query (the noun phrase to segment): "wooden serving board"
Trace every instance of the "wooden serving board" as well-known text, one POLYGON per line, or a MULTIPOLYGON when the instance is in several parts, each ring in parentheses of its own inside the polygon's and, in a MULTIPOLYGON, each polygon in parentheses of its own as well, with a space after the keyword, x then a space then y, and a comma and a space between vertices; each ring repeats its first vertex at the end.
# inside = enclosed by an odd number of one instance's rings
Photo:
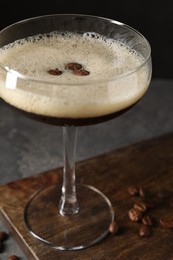
POLYGON ((115 210, 116 219, 120 226, 120 232, 116 235, 110 234, 98 244, 90 248, 78 251, 61 251, 50 248, 37 240, 30 235, 26 229, 23 219, 23 214, 24 206, 33 192, 45 185, 55 184, 61 182, 62 178, 62 169, 56 169, 27 178, 19 180, 0 186, 0 218, 2 222, 19 244, 26 255, 26 259, 55 260, 60 259, 67 260, 72 259, 79 260, 87 259, 91 260, 114 259, 122 259, 166 260, 173 259, 173 229, 164 228, 159 223, 159 218, 164 215, 173 215, 173 202, 171 205, 170 199, 158 199, 158 192, 163 189, 166 189, 173 192, 173 132, 164 136, 134 144, 100 156, 76 163, 77 182, 88 184, 96 187, 106 194, 110 199, 115 210), (127 187, 132 184, 143 187, 150 192, 151 196, 157 199, 158 204, 150 210, 150 214, 154 217, 155 221, 152 231, 151 236, 147 238, 140 237, 138 232, 141 224, 132 222, 128 216, 128 211, 139 197, 131 197, 127 191, 127 187))

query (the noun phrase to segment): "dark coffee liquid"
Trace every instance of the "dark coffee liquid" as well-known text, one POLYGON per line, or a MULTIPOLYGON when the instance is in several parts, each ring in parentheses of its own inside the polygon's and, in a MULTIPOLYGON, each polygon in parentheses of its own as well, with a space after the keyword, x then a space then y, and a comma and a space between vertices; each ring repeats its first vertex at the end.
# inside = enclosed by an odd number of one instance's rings
POLYGON ((34 113, 30 113, 19 109, 15 107, 13 108, 18 111, 19 111, 27 117, 34 120, 48 124, 60 126, 83 126, 92 125, 105 122, 121 115, 127 111, 132 107, 136 104, 134 104, 120 111, 110 114, 97 117, 85 118, 59 118, 46 116, 40 115, 34 113))

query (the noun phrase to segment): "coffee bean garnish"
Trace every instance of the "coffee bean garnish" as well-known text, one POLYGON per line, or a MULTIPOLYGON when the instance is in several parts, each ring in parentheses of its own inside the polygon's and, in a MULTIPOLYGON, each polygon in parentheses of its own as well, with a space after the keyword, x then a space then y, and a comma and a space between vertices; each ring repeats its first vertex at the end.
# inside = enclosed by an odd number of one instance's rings
MULTIPOLYGON (((74 74, 78 76, 86 76, 90 74, 90 72, 84 69, 82 65, 78 63, 72 62, 71 63, 67 63, 65 66, 65 70, 71 70, 73 73, 74 74)), ((55 69, 51 69, 47 71, 48 73, 52 75, 57 76, 61 75, 64 72, 62 71, 57 68, 55 69)))
POLYGON ((57 68, 56 69, 52 69, 48 70, 48 73, 55 76, 58 76, 62 74, 62 71, 57 68))
POLYGON ((81 76, 86 76, 90 74, 90 72, 84 69, 79 69, 81 70, 75 70, 72 72, 76 75, 81 76))
POLYGON ((82 65, 78 63, 72 62, 74 63, 69 63, 65 65, 65 68, 73 71, 74 74, 80 76, 86 76, 90 74, 90 72, 84 69, 82 65))
POLYGON ((72 71, 77 70, 78 70, 82 69, 82 65, 78 63, 72 62, 73 63, 69 63, 65 65, 65 68, 70 70, 74 70, 72 71))

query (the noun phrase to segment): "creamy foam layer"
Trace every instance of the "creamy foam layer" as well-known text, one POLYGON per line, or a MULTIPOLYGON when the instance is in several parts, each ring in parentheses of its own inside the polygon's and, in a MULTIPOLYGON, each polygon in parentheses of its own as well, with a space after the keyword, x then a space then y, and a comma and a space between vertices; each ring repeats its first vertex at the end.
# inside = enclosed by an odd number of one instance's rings
POLYGON ((100 116, 116 112, 131 105, 141 98, 148 86, 148 70, 146 66, 126 76, 121 77, 121 73, 128 73, 144 62, 143 58, 138 54, 120 42, 105 38, 99 35, 89 33, 81 35, 67 33, 63 34, 54 33, 47 35, 40 35, 21 40, 7 46, 0 50, 0 63, 28 77, 31 77, 36 80, 28 80, 17 77, 14 72, 8 72, 6 76, 6 71, 0 70, 0 95, 5 101, 14 106, 27 112, 54 117, 58 117, 79 118, 100 116), (82 64, 83 68, 91 73, 86 76, 78 76, 73 74, 72 71, 65 69, 65 65, 71 62, 76 62, 82 64), (63 73, 59 76, 55 76, 48 73, 49 69, 61 69, 63 73), (47 84, 40 82, 46 80, 47 84))

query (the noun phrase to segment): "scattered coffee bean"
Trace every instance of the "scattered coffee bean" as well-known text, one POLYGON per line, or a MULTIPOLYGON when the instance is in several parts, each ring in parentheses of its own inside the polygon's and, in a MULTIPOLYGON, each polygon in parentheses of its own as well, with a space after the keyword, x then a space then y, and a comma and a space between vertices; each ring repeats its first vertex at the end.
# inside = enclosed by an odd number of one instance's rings
MULTIPOLYGON (((138 187, 134 185, 130 185, 127 190, 128 192, 131 196, 135 196, 137 195, 144 198, 143 200, 138 201, 134 202, 133 208, 132 208, 128 211, 128 215, 131 221, 135 222, 139 222, 143 224, 140 224, 139 233, 140 237, 148 237, 151 235, 152 227, 154 223, 154 219, 146 213, 149 209, 153 208, 156 204, 153 199, 150 200, 145 198, 146 196, 145 190, 141 187, 138 188, 138 187)), ((173 216, 169 217, 164 217, 160 218, 160 225, 167 228, 173 228, 173 216)), ((157 198, 156 202, 158 202, 158 197, 162 199, 170 198, 173 195, 171 191, 165 190, 161 190, 161 191, 157 193, 157 198)), ((117 222, 116 221, 112 221, 109 226, 109 232, 113 234, 117 234, 119 231, 119 226, 117 222)), ((0 232, 0 253, 3 246, 3 241, 5 241, 8 236, 7 232, 1 231, 0 232)), ((17 260, 21 259, 16 255, 12 255, 8 257, 8 260, 17 260)), ((78 69, 77 70, 75 65, 73 69, 67 68, 69 69, 76 73, 79 71, 82 73, 83 69, 78 69)), ((173 207, 173 199, 172 197, 170 201, 169 199, 169 205, 173 207)), ((69 64, 73 64, 69 66, 71 66, 74 64, 72 63, 69 64)), ((80 75, 81 74, 76 74, 76 75, 80 75)))
POLYGON ((55 69, 51 69, 47 72, 52 75, 58 76, 62 74, 62 71, 57 68, 55 69))
POLYGON ((0 241, 2 241, 2 242, 6 240, 8 236, 6 232, 4 231, 0 231, 0 241))
MULTIPOLYGON (((7 233, 4 231, 0 231, 0 253, 4 252, 4 246, 5 242, 4 241, 9 237, 7 233)), ((12 255, 8 257, 7 260, 20 260, 20 258, 15 255, 12 255)), ((1 256, 0 258, 1 260, 1 256)))
POLYGON ((90 74, 90 72, 84 69, 79 69, 81 70, 75 70, 72 72, 76 75, 81 76, 86 76, 90 74))
POLYGON ((139 210, 134 208, 131 208, 128 213, 128 215, 131 221, 132 221, 136 222, 141 221, 143 215, 142 211, 139 210))
POLYGON ((148 226, 153 226, 153 218, 148 215, 144 215, 142 218, 142 223, 148 226))
POLYGON ((142 237, 149 237, 151 234, 151 229, 148 225, 142 224, 139 230, 139 235, 142 237))
POLYGON ((109 227, 109 229, 110 233, 115 234, 117 234, 119 229, 118 223, 115 221, 111 222, 111 223, 109 227))
POLYGON ((142 202, 135 202, 133 206, 134 208, 135 209, 136 209, 144 213, 145 211, 146 213, 147 207, 146 203, 141 201, 142 202))
MULTIPOLYGON (((168 199, 168 203, 164 203, 169 207, 173 207, 173 192, 169 190, 163 189, 158 192, 155 194, 151 193, 147 191, 142 187, 138 187, 134 185, 130 185, 127 190, 130 195, 133 196, 138 196, 144 199, 139 199, 139 197, 137 201, 134 201, 133 208, 132 208, 128 211, 128 215, 131 221, 135 222, 139 222, 142 223, 142 224, 139 231, 139 235, 142 237, 149 237, 151 233, 152 229, 151 228, 154 224, 154 218, 149 215, 152 208, 161 205, 159 204, 163 202, 164 201, 159 199, 168 199)), ((168 228, 173 229, 173 215, 169 217, 165 216, 159 219, 160 225, 166 228, 168 228)))
POLYGON ((164 227, 169 228, 173 228, 173 217, 163 217, 161 218, 160 219, 160 224, 164 227))
POLYGON ((145 197, 146 195, 146 191, 143 189, 145 188, 139 187, 139 194, 141 197, 145 197))
POLYGON ((8 257, 8 260, 19 260, 19 256, 18 258, 16 255, 12 255, 8 257))
POLYGON ((82 69, 82 65, 78 63, 72 62, 73 63, 69 63, 65 65, 65 68, 70 70, 74 70, 72 71, 77 70, 78 70, 82 69))
POLYGON ((139 191, 138 187, 134 186, 135 185, 130 185, 127 189, 128 193, 132 196, 134 196, 139 195, 139 191))

